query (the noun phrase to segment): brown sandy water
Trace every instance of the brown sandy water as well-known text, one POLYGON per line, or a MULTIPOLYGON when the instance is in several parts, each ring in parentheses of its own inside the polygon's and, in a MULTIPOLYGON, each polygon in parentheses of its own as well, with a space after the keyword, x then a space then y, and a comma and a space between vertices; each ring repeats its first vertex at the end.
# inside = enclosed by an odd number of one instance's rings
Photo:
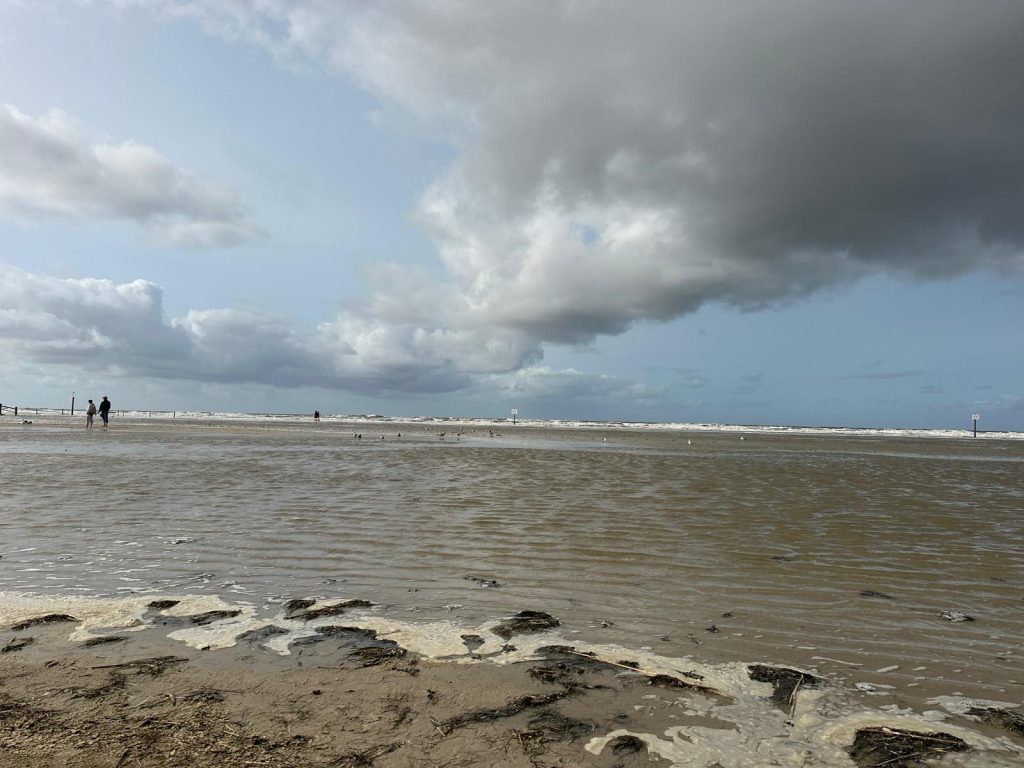
POLYGON ((0 592, 49 596, 216 595, 267 610, 294 596, 357 597, 374 601, 387 616, 409 622, 444 620, 471 627, 528 608, 559 617, 562 637, 714 663, 767 662, 815 670, 873 707, 895 705, 925 712, 934 696, 965 696, 1020 704, 1024 698, 1024 443, 1014 441, 907 438, 517 428, 471 429, 458 438, 454 428, 387 426, 180 422, 170 425, 120 419, 108 432, 84 430, 54 419, 0 430, 0 592), (961 611, 975 621, 950 622, 943 611, 961 611), (498 581, 493 588, 465 577, 498 581))

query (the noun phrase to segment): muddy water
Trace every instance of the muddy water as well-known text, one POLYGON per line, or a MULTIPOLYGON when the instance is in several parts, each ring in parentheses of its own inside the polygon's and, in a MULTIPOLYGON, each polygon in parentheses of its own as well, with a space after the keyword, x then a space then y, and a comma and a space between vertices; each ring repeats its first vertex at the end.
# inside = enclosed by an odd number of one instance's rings
POLYGON ((957 694, 1020 703, 1024 693, 1024 443, 1012 441, 655 432, 503 428, 494 438, 479 427, 460 437, 437 428, 286 425, 179 423, 172 427, 123 420, 108 431, 87 432, 58 420, 0 431, 0 591, 53 595, 210 594, 262 606, 296 596, 365 597, 402 620, 448 619, 470 625, 528 608, 560 617, 566 636, 709 661, 769 661, 814 669, 844 684, 869 683, 873 705, 892 703, 924 710, 928 697, 957 694), (940 614, 958 610, 976 621, 952 623, 940 614))

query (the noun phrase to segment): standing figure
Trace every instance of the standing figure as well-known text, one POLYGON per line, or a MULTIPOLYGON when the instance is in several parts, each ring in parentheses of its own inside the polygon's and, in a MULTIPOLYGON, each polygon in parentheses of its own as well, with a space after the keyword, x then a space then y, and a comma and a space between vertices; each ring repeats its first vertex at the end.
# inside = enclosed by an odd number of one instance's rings
POLYGON ((315 422, 319 422, 320 420, 320 412, 317 410, 315 410, 313 416, 315 422))
POLYGON ((103 396, 101 403, 99 405, 99 413, 103 421, 103 426, 108 427, 109 412, 111 407, 111 404, 107 397, 108 396, 103 396))
POLYGON ((93 401, 94 400, 88 399, 88 405, 86 411, 86 428, 93 428, 94 416, 97 411, 96 406, 93 401))

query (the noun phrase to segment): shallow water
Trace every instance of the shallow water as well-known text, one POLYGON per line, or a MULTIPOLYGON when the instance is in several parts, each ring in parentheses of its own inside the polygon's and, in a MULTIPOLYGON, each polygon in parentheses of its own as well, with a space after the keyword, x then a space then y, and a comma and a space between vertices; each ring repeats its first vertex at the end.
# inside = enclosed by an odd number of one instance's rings
POLYGON ((481 426, 460 437, 439 427, 288 423, 280 424, 118 420, 110 430, 87 431, 56 418, 0 429, 0 591, 56 595, 207 594, 264 605, 299 596, 362 597, 383 605, 390 616, 423 621, 445 618, 470 626, 523 609, 543 610, 561 618, 565 636, 709 661, 767 661, 814 669, 841 683, 871 683, 872 704, 928 708, 927 698, 953 694, 1021 703, 1024 623, 1024 445, 1020 441, 501 427, 493 437, 481 426), (954 624, 940 615, 955 609, 976 620, 954 624), (466 576, 499 581, 490 588, 466 576))

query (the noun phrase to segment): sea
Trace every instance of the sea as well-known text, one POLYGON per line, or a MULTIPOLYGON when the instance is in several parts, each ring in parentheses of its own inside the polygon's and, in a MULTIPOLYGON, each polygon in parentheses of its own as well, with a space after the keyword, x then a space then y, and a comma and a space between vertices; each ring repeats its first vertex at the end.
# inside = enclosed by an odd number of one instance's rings
MULTIPOLYGON (((743 739, 716 747, 685 732, 649 735, 668 745, 659 754, 675 765, 744 765, 741 755, 777 741, 778 752, 749 765, 851 765, 835 747, 836 723, 878 723, 968 735, 976 749, 950 758, 949 765, 1024 765, 1024 740, 964 716, 971 708, 1024 706, 1024 433, 942 430, 848 429, 675 424, 328 416, 315 423, 309 416, 137 411, 116 414, 107 430, 52 411, 0 420, 0 623, 58 607, 95 618, 84 631, 100 631, 154 598, 173 596, 244 608, 244 614, 201 636, 181 634, 182 642, 228 645, 240 632, 272 622, 288 599, 363 599, 366 626, 390 627, 427 656, 452 657, 444 643, 526 609, 557 617, 553 641, 665 668, 702 669, 745 708, 721 715, 743 739), (751 663, 809 671, 827 683, 805 709, 802 734, 779 737, 761 686, 732 684, 751 663)), ((286 640, 266 652, 289 653, 286 640)))

